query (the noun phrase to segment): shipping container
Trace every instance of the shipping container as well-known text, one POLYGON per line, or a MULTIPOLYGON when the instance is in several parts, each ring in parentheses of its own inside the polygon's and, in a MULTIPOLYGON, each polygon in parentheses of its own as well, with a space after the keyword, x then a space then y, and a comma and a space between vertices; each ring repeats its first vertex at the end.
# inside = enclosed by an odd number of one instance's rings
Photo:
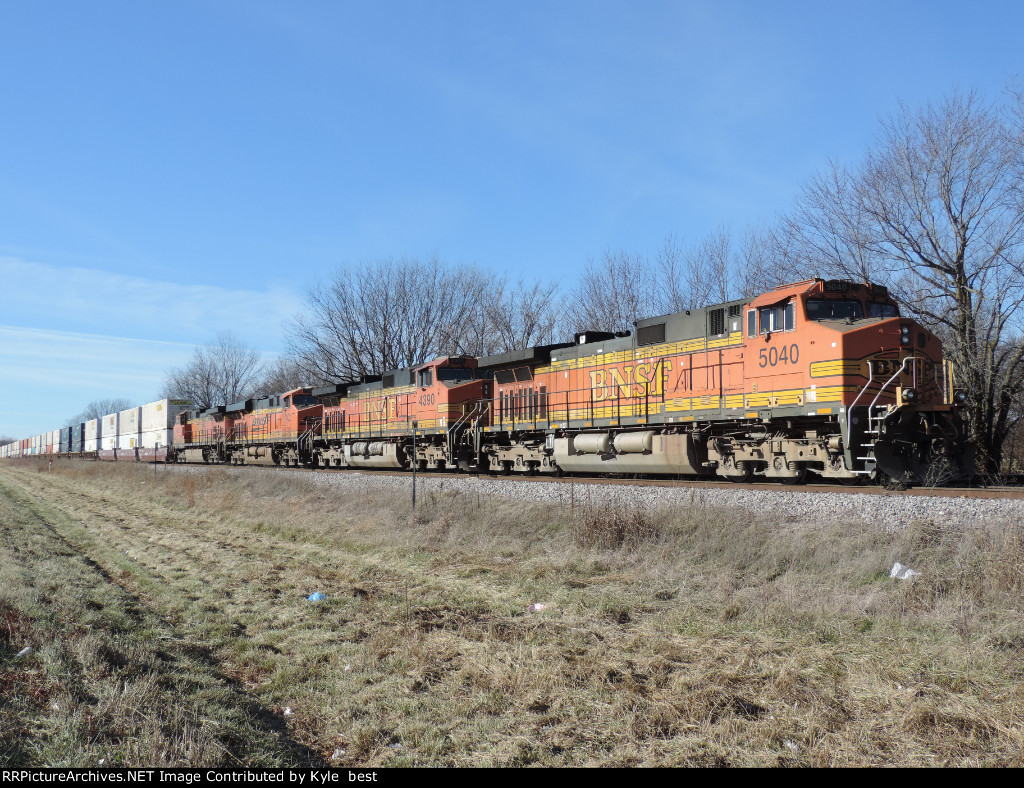
POLYGON ((191 407, 191 401, 178 399, 163 399, 141 406, 141 423, 140 432, 159 430, 173 429, 177 415, 191 407))
POLYGON ((160 429, 158 430, 151 430, 141 433, 140 439, 141 441, 139 445, 144 448, 153 448, 166 447, 172 444, 173 436, 173 429, 160 429))
POLYGON ((101 436, 102 419, 94 419, 89 421, 85 422, 84 426, 85 432, 85 440, 97 441, 101 436))
POLYGON ((129 434, 122 434, 118 436, 117 441, 116 448, 120 450, 129 450, 137 448, 140 444, 140 433, 131 433, 129 434))
POLYGON ((135 407, 120 411, 119 416, 118 434, 125 436, 137 436, 141 431, 141 407, 135 407))
POLYGON ((117 448, 117 440, 120 414, 115 413, 104 416, 101 420, 101 433, 99 443, 99 450, 107 450, 111 451, 117 448))
POLYGON ((170 446, 174 436, 174 430, 148 430, 139 435, 141 442, 138 444, 144 448, 158 448, 161 446, 170 446))

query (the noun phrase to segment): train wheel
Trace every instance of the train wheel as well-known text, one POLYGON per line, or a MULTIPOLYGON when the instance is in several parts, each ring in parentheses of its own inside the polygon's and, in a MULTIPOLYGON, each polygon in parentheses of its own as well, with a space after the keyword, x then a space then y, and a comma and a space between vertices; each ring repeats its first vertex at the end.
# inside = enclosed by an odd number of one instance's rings
POLYGON ((898 492, 907 490, 909 485, 906 481, 895 478, 881 471, 877 471, 876 481, 884 490, 898 492))
POLYGON ((734 483, 747 483, 751 481, 753 477, 754 469, 751 463, 745 461, 734 464, 731 458, 726 458, 724 465, 726 471, 725 478, 734 483))
POLYGON ((805 483, 807 476, 807 470, 806 466, 800 466, 798 470, 798 475, 793 477, 784 478, 781 480, 784 485, 799 485, 805 483))

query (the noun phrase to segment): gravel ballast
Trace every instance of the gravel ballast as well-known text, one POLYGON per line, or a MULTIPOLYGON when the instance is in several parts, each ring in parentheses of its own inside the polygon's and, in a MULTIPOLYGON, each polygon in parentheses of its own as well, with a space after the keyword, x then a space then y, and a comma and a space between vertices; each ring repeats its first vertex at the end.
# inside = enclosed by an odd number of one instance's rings
MULTIPOLYGON (((1024 500, 942 496, 930 497, 860 489, 855 493, 806 492, 774 486, 763 490, 733 489, 694 485, 664 486, 644 484, 558 483, 541 480, 470 476, 458 477, 417 474, 417 494, 423 501, 432 492, 456 492, 469 495, 495 495, 514 500, 569 505, 572 498, 577 506, 627 507, 641 505, 649 509, 698 505, 709 507, 740 508, 754 515, 793 522, 875 521, 890 526, 899 526, 922 520, 953 525, 976 526, 997 521, 1019 522, 1024 520, 1024 500)), ((358 471, 337 472, 289 471, 307 478, 312 483, 342 492, 379 491, 411 496, 412 476, 358 471)), ((234 467, 231 472, 269 473, 273 469, 234 467)), ((204 472, 212 469, 192 466, 186 470, 204 472)))

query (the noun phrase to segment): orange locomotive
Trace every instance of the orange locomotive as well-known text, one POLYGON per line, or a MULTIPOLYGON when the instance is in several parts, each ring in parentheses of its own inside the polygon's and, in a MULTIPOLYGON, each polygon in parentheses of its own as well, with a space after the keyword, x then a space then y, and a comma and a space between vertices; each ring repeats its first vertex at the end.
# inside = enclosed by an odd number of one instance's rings
POLYGON ((491 457, 507 470, 674 474, 713 473, 734 480, 748 480, 756 474, 797 483, 809 473, 850 481, 881 474, 907 482, 971 475, 974 460, 943 367, 940 340, 911 320, 900 318, 897 306, 883 287, 817 279, 779 287, 754 299, 637 321, 635 336, 579 335, 576 346, 553 348, 546 357, 514 369, 514 379, 497 371, 490 434, 491 457))
POLYGON ((322 424, 309 458, 314 465, 333 466, 411 468, 414 462, 420 469, 454 467, 466 470, 477 468, 476 458, 465 440, 467 432, 486 415, 491 382, 477 377, 477 359, 470 357, 450 357, 435 360, 421 366, 388 372, 380 380, 355 385, 341 384, 313 390, 313 394, 324 401, 322 424))
POLYGON ((534 347, 481 359, 453 357, 386 373, 382 379, 308 389, 182 418, 181 444, 175 431, 177 460, 368 467, 433 468, 514 472, 717 475, 737 481, 759 476, 799 483, 809 474, 848 481, 883 476, 910 483, 972 475, 974 459, 944 366, 940 341, 913 321, 902 317, 884 287, 816 279, 779 287, 756 298, 637 321, 635 333, 580 333, 574 343, 534 347))

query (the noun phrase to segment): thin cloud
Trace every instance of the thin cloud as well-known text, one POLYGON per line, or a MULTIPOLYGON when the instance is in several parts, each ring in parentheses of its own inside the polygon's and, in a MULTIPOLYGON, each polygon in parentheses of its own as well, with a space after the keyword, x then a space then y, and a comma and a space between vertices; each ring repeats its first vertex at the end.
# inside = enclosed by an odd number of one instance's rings
POLYGON ((124 397, 139 404, 153 400, 162 384, 168 368, 186 362, 192 350, 190 344, 7 326, 0 326, 0 433, 20 437, 26 437, 60 427, 65 419, 78 412, 91 400, 108 397, 124 397))
POLYGON ((265 290, 231 289, 209 285, 173 282, 128 276, 87 268, 61 267, 0 256, 0 277, 6 284, 4 322, 35 327, 47 327, 79 333, 106 334, 113 331, 146 339, 163 338, 192 343, 205 342, 220 331, 230 329, 251 344, 272 349, 280 344, 281 325, 302 308, 301 300, 287 288, 276 286, 265 290))

